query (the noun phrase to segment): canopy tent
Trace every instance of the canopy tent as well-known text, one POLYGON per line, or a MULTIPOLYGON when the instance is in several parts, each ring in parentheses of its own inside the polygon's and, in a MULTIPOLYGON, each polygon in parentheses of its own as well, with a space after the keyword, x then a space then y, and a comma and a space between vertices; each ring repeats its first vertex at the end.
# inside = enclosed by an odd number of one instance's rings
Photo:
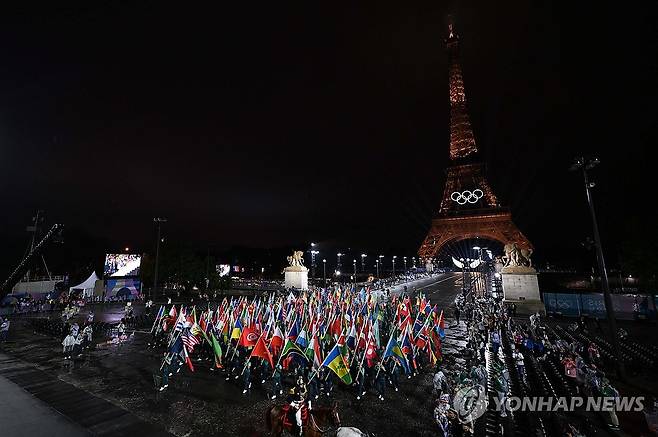
POLYGON ((93 295, 94 290, 96 282, 99 278, 94 271, 86 280, 79 284, 75 286, 71 287, 69 291, 72 292, 75 290, 82 290, 82 295, 85 297, 89 297, 93 295))

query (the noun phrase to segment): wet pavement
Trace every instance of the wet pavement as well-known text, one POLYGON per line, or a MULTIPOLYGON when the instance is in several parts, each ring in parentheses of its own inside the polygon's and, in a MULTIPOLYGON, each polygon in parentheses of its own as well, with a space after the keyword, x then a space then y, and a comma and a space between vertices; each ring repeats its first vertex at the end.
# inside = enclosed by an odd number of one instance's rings
MULTIPOLYGON (((166 435, 170 433, 177 436, 250 436, 267 435, 265 428, 265 410, 273 404, 281 405, 284 401, 268 399, 271 382, 254 381, 251 391, 242 395, 242 381, 225 381, 223 373, 210 371, 211 361, 194 361, 195 373, 185 368, 170 378, 169 388, 162 393, 156 390, 156 377, 161 361, 162 351, 148 348, 149 333, 139 331, 126 343, 119 345, 102 345, 72 363, 62 360, 60 340, 33 332, 25 319, 18 319, 12 325, 11 341, 4 345, 0 351, 8 355, 7 360, 19 360, 39 372, 33 377, 46 378, 64 386, 53 386, 53 393, 60 393, 69 404, 69 410, 51 400, 49 406, 89 431, 103 434, 106 430, 114 435, 166 435), (87 423, 79 418, 87 416, 86 410, 101 413, 104 409, 114 411, 105 422, 100 415, 97 423, 87 423), (121 434, 119 423, 123 423, 132 434, 121 434), (82 396, 73 389, 83 392, 89 397, 82 396)), ((331 398, 324 397, 315 402, 328 405, 334 400, 338 402, 342 426, 353 426, 377 435, 435 436, 436 430, 432 416, 434 401, 431 394, 432 375, 428 372, 409 379, 402 378, 399 393, 388 386, 384 401, 379 401, 372 386, 363 400, 357 401, 355 389, 335 382, 331 398)), ((442 275, 418 285, 440 308, 448 308, 461 288, 461 275, 442 275)), ((447 328, 443 351, 446 360, 452 360, 452 352, 465 344, 465 326, 463 322, 459 327, 447 328)), ((112 320, 121 314, 121 305, 113 305, 103 309, 95 308, 96 320, 112 320)), ((84 309, 78 317, 87 317, 84 309)), ((0 364, 0 377, 4 375, 0 364)))

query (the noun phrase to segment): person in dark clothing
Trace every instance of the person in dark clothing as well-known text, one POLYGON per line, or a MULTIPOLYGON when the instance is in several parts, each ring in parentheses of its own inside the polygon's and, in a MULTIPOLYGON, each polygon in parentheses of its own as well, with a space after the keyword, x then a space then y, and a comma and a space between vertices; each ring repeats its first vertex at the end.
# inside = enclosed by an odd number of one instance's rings
POLYGON ((386 375, 386 371, 383 366, 381 362, 377 364, 377 372, 375 379, 375 386, 377 391, 379 395, 380 400, 384 401, 385 385, 386 375))
POLYGON ((396 361, 390 358, 389 358, 387 362, 388 371, 390 383, 394 388, 396 392, 399 390, 399 378, 400 370, 398 365, 396 361))
POLYGON ((282 369, 280 364, 277 364, 274 371, 272 378, 273 386, 273 394, 271 399, 276 399, 277 396, 282 394, 283 390, 281 384, 281 373, 282 369))
POLYGON ((358 371, 357 378, 357 400, 360 400, 362 396, 364 396, 366 392, 365 391, 364 382, 365 384, 365 370, 362 366, 358 371))
POLYGON ((248 360, 242 374, 244 383, 243 394, 246 394, 247 392, 251 387, 251 364, 248 360))

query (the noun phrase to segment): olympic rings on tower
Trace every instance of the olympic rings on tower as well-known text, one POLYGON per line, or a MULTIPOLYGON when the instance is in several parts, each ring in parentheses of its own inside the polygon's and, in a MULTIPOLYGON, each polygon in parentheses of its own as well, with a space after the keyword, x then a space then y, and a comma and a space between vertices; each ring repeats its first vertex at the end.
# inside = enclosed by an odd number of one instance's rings
POLYGON ((453 192, 450 196, 452 200, 460 205, 463 205, 467 203, 475 204, 477 202, 482 198, 484 194, 481 189, 476 189, 472 191, 468 190, 465 190, 461 192, 453 192))

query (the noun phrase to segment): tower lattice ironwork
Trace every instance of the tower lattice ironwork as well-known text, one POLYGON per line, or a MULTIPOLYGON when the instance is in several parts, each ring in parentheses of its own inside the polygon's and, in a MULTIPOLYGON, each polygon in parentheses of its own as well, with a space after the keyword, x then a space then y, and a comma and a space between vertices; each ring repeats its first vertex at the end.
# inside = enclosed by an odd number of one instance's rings
POLYGON ((520 247, 531 248, 531 243, 512 221, 511 211, 501 206, 493 190, 485 178, 486 166, 480 160, 477 146, 468 114, 461 67, 459 60, 459 37, 454 31, 450 23, 448 36, 445 41, 449 59, 450 136, 450 158, 453 164, 446 169, 446 181, 443 197, 437 214, 433 219, 429 232, 418 250, 418 255, 424 259, 434 258, 446 244, 466 239, 478 237, 487 238, 506 244, 514 242, 520 247))

